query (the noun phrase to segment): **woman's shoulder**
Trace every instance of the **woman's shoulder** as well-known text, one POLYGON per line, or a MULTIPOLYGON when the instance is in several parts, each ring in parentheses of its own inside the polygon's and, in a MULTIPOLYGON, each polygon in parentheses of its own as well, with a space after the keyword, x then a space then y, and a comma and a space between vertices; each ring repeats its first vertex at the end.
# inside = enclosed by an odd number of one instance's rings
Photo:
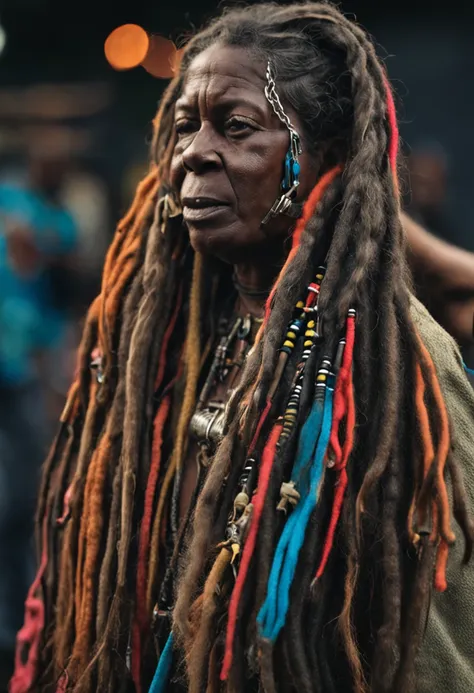
POLYGON ((413 294, 410 298, 411 302, 411 313, 414 324, 431 354, 434 361, 440 361, 439 366, 443 369, 447 366, 463 369, 462 358, 457 343, 431 315, 427 309, 413 294))
POLYGON ((460 407, 465 410, 470 422, 469 430, 465 431, 474 445, 474 390, 469 382, 460 351, 456 342, 430 314, 426 308, 419 300, 411 296, 411 310, 413 321, 424 343, 432 357, 448 410, 452 416, 460 407))
MULTIPOLYGON (((448 589, 442 594, 433 593, 425 637, 419 657, 417 693, 444 693, 449 690, 467 693, 473 690, 474 676, 474 662, 472 658, 472 644, 474 637, 474 610, 465 607, 471 602, 474 591, 474 564, 472 560, 467 566, 461 566, 464 546, 460 528, 453 526, 457 539, 455 546, 451 549, 447 573, 448 589)), ((450 419, 452 454, 462 471, 471 514, 474 515, 474 392, 465 372, 461 355, 455 340, 434 320, 427 310, 417 299, 412 298, 412 315, 414 323, 434 362, 450 419)))

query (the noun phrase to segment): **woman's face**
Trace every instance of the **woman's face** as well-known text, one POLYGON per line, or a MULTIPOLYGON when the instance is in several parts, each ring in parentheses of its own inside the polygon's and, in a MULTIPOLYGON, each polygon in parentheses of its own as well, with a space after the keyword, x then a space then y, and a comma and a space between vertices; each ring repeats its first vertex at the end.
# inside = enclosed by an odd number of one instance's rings
MULTIPOLYGON (((214 45, 196 57, 188 68, 182 92, 175 106, 175 125, 177 141, 171 164, 171 183, 179 193, 183 209, 183 215, 194 249, 217 256, 226 261, 235 263, 282 248, 294 221, 284 216, 276 217, 263 227, 260 223, 279 196, 285 156, 289 147, 289 132, 274 113, 264 94, 266 65, 257 61, 243 48, 214 45)), ((297 200, 304 200, 317 180, 309 158, 305 151, 300 159, 301 171, 297 200)), ((301 133, 301 127, 296 114, 284 107, 297 131, 301 133)))

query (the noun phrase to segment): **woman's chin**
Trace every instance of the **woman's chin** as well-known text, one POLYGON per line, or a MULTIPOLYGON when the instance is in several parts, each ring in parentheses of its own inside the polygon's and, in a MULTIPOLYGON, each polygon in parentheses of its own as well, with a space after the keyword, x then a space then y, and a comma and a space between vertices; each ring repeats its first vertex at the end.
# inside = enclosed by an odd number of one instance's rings
POLYGON ((211 255, 231 264, 237 264, 250 261, 256 257, 262 258, 262 253, 266 260, 282 255, 279 250, 284 244, 287 235, 267 235, 261 227, 249 228, 238 219, 226 225, 187 223, 191 245, 195 251, 205 255, 211 255))
MULTIPOLYGON (((203 230, 196 231, 190 231, 190 242, 194 251, 206 256, 212 256, 232 264, 236 262, 235 258, 239 253, 239 248, 236 248, 230 239, 214 232, 205 233, 203 230)), ((240 254, 244 251, 240 247, 240 254)))
POLYGON ((241 261, 241 258, 248 252, 249 246, 245 238, 245 230, 236 228, 238 225, 232 225, 220 227, 202 224, 196 225, 188 223, 189 236, 191 245, 195 251, 205 255, 213 256, 232 264, 241 261))

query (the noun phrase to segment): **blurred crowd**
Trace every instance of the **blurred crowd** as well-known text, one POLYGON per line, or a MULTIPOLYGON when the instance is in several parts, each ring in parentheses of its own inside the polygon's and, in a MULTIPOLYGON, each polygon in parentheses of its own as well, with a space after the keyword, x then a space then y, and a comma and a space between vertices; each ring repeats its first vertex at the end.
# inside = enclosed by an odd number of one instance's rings
MULTIPOLYGON (((75 353, 86 307, 99 288, 101 263, 115 222, 129 199, 143 163, 132 158, 124 171, 122 200, 110 195, 110 181, 85 167, 74 133, 58 127, 43 127, 24 139, 14 157, 2 157, 0 140, 0 615, 0 692, 4 690, 11 665, 15 634, 22 622, 24 598, 33 573, 32 527, 40 468, 53 433, 75 365, 75 353)), ((474 255, 445 245, 452 235, 452 223, 446 211, 446 200, 449 193, 448 160, 440 144, 428 143, 413 149, 406 157, 405 178, 407 229, 413 222, 411 251, 417 292, 433 313, 462 344, 466 363, 473 365, 474 255), (431 230, 441 241, 426 235, 425 229, 431 230), (418 258, 432 256, 429 263, 420 262, 418 258)))

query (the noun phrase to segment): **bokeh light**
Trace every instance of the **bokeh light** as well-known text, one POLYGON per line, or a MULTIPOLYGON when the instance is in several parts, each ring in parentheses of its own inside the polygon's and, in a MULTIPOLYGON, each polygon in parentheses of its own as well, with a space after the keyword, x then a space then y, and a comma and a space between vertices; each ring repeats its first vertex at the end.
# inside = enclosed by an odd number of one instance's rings
POLYGON ((128 70, 141 65, 148 73, 157 78, 166 79, 171 79, 179 68, 182 50, 177 50, 174 42, 160 35, 149 34, 140 26, 133 24, 128 24, 117 27, 107 38, 104 47, 105 55, 110 65, 117 70, 128 70))
POLYGON ((141 27, 135 24, 126 24, 116 28, 107 38, 104 46, 105 56, 112 67, 117 70, 127 70, 138 66, 145 60, 150 46, 150 40, 146 31, 141 27))
POLYGON ((158 35, 151 35, 149 38, 149 49, 147 55, 141 63, 144 68, 153 76, 159 78, 168 79, 174 77, 174 66, 177 52, 174 43, 170 40, 158 35))
POLYGON ((183 53, 184 51, 184 47, 181 48, 176 50, 172 67, 173 71, 173 75, 176 75, 179 71, 183 53))

